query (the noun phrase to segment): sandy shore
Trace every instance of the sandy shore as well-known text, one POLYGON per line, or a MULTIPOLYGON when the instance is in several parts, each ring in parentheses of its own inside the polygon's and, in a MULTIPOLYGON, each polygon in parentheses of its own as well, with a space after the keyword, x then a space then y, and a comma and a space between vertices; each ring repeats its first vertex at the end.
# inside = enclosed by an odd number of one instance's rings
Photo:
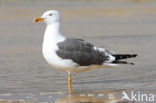
POLYGON ((62 18, 62 31, 66 36, 76 38, 82 38, 89 42, 93 43, 98 46, 101 46, 118 53, 137 53, 139 56, 135 59, 128 60, 136 63, 136 66, 127 65, 123 65, 117 68, 107 69, 99 69, 86 72, 73 74, 73 89, 77 90, 82 89, 87 90, 102 89, 127 89, 144 90, 148 90, 152 93, 156 93, 156 79, 155 81, 156 75, 155 63, 156 57, 156 50, 155 46, 156 42, 156 2, 152 1, 148 2, 146 0, 141 2, 111 2, 105 1, 101 2, 93 1, 94 2, 80 1, 72 2, 66 1, 62 1, 58 2, 54 1, 32 1, 12 2, 0 0, 0 35, 0 58, 0 93, 27 93, 50 92, 65 91, 67 88, 67 72, 59 71, 47 64, 43 58, 41 52, 43 33, 44 35, 45 23, 34 23, 33 20, 36 17, 40 16, 45 11, 51 9, 56 9, 60 11, 62 18))

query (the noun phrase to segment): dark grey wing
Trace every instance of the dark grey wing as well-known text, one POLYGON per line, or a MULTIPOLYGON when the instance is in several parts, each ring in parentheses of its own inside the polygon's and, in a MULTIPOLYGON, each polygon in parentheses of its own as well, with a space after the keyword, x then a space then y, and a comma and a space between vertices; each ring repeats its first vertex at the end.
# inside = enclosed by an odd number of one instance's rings
POLYGON ((97 48, 97 51, 92 44, 88 43, 83 40, 79 39, 66 39, 65 41, 61 42, 60 41, 57 45, 59 49, 59 50, 56 51, 57 55, 62 58, 65 59, 69 59, 73 60, 73 61, 81 66, 86 66, 93 65, 97 64, 100 65, 105 61, 108 59, 108 55, 107 57, 104 52, 100 52, 97 48))

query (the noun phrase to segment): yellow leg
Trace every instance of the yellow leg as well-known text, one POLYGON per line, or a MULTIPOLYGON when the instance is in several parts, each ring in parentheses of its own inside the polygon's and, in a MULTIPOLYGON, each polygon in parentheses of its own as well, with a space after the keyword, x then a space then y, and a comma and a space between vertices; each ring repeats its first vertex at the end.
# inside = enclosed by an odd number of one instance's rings
POLYGON ((70 94, 72 91, 72 84, 71 86, 72 77, 70 72, 68 72, 68 90, 70 94))

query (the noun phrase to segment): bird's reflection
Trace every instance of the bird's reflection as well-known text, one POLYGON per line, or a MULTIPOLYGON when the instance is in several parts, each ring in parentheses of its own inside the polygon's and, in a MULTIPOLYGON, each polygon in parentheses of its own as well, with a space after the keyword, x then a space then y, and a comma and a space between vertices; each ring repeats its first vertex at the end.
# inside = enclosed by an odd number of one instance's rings
POLYGON ((54 103, 135 103, 134 101, 126 100, 126 98, 123 98, 128 91, 131 91, 129 90, 100 90, 92 91, 88 91, 84 90, 86 91, 74 91, 66 96, 63 97, 55 100, 54 103))

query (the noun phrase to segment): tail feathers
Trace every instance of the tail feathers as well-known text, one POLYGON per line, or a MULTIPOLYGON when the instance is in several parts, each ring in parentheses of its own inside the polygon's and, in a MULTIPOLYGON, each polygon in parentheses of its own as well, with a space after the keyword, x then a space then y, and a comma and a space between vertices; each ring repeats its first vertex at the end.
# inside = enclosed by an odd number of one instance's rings
POLYGON ((115 57, 115 61, 122 59, 132 58, 137 56, 137 54, 114 54, 113 56, 115 57))

